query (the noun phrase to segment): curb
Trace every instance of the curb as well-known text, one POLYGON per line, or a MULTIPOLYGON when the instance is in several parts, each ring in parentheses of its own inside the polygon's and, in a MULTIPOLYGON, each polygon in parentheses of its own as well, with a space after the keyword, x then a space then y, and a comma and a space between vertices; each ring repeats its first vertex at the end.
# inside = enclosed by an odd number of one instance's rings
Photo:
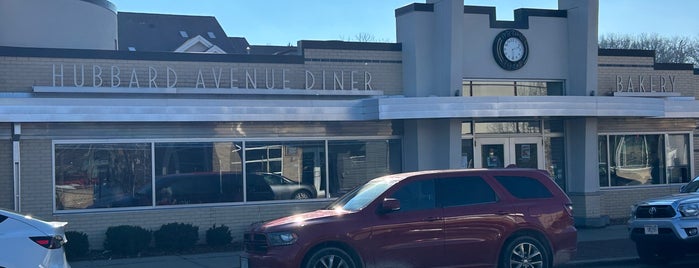
POLYGON ((589 267, 592 265, 598 265, 621 264, 629 264, 638 262, 638 257, 619 257, 617 258, 603 258, 599 259, 581 260, 570 261, 563 264, 562 263, 562 267, 589 267))

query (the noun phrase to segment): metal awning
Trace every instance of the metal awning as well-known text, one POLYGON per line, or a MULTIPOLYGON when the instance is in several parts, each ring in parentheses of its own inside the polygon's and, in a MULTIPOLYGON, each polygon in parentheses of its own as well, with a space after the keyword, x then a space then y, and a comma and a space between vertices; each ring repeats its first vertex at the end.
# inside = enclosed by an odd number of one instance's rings
POLYGON ((447 118, 554 117, 637 117, 660 118, 699 118, 699 102, 691 98, 600 97, 588 96, 483 97, 412 97, 393 96, 389 97, 371 97, 353 100, 253 99, 209 99, 123 98, 62 98, 40 97, 0 97, 0 122, 201 122, 224 121, 345 121, 447 118))

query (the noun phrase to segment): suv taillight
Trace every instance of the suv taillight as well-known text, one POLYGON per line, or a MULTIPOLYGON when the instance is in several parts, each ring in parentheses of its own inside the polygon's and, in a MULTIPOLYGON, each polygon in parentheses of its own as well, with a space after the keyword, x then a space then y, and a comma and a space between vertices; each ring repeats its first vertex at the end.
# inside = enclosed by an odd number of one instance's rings
POLYGON ((572 217, 573 215, 573 205, 571 204, 565 204, 565 209, 568 214, 568 215, 572 217))
POLYGON ((57 236, 47 236, 31 237, 29 238, 37 244, 45 248, 50 249, 55 249, 59 248, 63 245, 64 241, 63 237, 59 235, 55 235, 57 236))

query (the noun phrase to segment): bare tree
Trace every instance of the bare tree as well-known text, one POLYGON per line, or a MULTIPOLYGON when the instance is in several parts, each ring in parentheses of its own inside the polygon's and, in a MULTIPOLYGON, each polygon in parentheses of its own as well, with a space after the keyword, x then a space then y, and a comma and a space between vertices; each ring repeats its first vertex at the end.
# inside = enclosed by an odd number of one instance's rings
POLYGON ((358 42, 373 42, 377 39, 376 38, 373 34, 367 33, 359 33, 355 35, 355 40, 358 42))
POLYGON ((663 63, 690 63, 696 65, 699 63, 699 39, 684 36, 664 37, 656 34, 623 35, 621 34, 610 34, 600 36, 599 41, 599 47, 607 49, 631 49, 654 50, 656 54, 656 62, 663 63))
POLYGON ((356 34, 353 38, 351 37, 347 37, 343 35, 340 35, 340 39, 349 42, 375 42, 388 43, 392 42, 388 39, 384 38, 378 38, 374 35, 370 33, 369 33, 364 32, 356 34))

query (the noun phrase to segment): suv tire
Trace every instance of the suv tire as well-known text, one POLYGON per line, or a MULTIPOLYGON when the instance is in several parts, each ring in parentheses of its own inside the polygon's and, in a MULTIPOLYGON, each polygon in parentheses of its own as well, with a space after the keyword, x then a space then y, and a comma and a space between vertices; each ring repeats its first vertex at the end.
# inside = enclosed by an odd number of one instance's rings
POLYGON ((360 266, 356 265, 354 259, 345 251, 339 248, 333 247, 325 247, 313 252, 306 263, 304 267, 307 268, 317 268, 321 267, 334 268, 356 268, 360 266))
POLYGON ((545 246, 538 239, 528 236, 520 236, 509 241, 502 250, 500 258, 500 268, 523 267, 546 268, 551 268, 551 259, 545 246))

